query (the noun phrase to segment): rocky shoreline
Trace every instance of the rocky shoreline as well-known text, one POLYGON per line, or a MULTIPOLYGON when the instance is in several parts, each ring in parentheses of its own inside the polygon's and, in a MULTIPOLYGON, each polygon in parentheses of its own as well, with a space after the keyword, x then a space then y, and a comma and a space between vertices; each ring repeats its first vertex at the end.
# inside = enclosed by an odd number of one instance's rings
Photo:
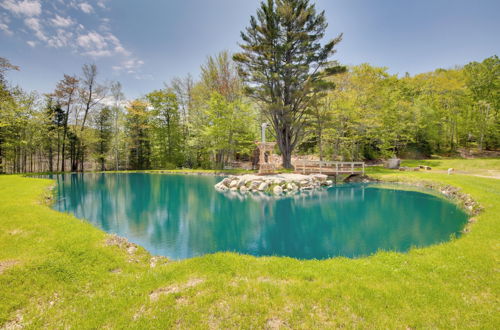
POLYGON ((275 195, 294 194, 301 191, 310 191, 330 187, 334 184, 332 180, 329 180, 327 175, 321 174, 304 175, 300 174, 281 174, 261 176, 249 174, 238 176, 230 176, 224 179, 215 185, 215 189, 222 192, 230 191, 243 193, 258 192, 267 193, 275 195))

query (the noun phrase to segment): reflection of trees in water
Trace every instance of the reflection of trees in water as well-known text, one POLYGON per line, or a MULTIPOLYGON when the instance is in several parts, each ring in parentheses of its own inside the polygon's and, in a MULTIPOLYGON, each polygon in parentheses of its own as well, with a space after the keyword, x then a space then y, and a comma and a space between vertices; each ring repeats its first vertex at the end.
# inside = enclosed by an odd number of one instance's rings
POLYGON ((209 177, 137 174, 72 174, 58 177, 58 192, 61 197, 56 208, 73 212, 79 217, 88 219, 105 230, 125 236, 149 249, 153 252, 177 258, 182 258, 218 251, 234 251, 259 255, 287 255, 302 258, 321 258, 338 255, 351 256, 370 254, 379 249, 406 250, 412 245, 425 245, 447 239, 450 233, 459 231, 459 225, 449 217, 464 217, 455 207, 435 197, 414 192, 373 189, 364 185, 352 185, 338 186, 328 190, 281 199, 252 197, 246 198, 232 197, 217 192, 212 188, 217 178, 209 177))

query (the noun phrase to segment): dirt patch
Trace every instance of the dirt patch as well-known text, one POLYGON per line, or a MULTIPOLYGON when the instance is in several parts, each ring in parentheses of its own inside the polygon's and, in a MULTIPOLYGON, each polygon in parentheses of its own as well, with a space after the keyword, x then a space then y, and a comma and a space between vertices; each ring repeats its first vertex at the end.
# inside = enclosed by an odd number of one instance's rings
POLYGON ((164 257, 160 256, 152 256, 150 260, 150 266, 151 268, 155 268, 157 266, 165 264, 168 262, 168 259, 164 257))
POLYGON ((187 298, 185 297, 178 297, 177 299, 176 297, 176 303, 179 305, 183 305, 181 306, 188 305, 189 302, 187 298))
POLYGON ((8 234, 12 236, 18 235, 22 233, 23 233, 23 231, 19 229, 14 229, 9 231, 8 230, 8 234))
POLYGON ((106 246, 117 246, 121 249, 125 250, 129 255, 134 255, 138 248, 139 247, 135 244, 130 242, 125 238, 115 235, 108 235, 105 242, 106 246))
POLYGON ((204 282, 204 279, 194 278, 192 280, 191 278, 188 282, 181 284, 176 284, 161 288, 157 289, 150 293, 149 297, 152 302, 157 301, 161 296, 165 295, 178 293, 182 291, 196 286, 204 282))
POLYGON ((0 262, 0 274, 3 274, 3 272, 12 267, 18 264, 20 262, 16 260, 3 260, 1 261, 0 262))
POLYGON ((10 321, 9 321, 6 323, 1 327, 0 328, 2 330, 7 330, 22 329, 25 327, 23 323, 23 317, 21 313, 22 312, 17 312, 15 318, 10 321))
POLYGON ((145 306, 141 306, 141 308, 133 315, 132 319, 135 321, 136 321, 141 318, 146 314, 146 308, 145 306))
POLYGON ((288 327, 284 321, 276 317, 275 317, 268 319, 266 322, 265 329, 273 329, 288 328, 288 327))

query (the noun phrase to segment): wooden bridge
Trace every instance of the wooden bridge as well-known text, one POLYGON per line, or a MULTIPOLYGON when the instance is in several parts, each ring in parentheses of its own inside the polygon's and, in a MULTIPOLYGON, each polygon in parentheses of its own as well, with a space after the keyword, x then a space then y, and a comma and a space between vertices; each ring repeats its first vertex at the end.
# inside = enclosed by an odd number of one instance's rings
POLYGON ((356 175, 364 175, 365 171, 365 162, 334 162, 320 161, 302 160, 298 160, 294 162, 295 171, 296 173, 307 174, 311 174, 316 173, 328 175, 334 175, 336 176, 341 174, 356 175))

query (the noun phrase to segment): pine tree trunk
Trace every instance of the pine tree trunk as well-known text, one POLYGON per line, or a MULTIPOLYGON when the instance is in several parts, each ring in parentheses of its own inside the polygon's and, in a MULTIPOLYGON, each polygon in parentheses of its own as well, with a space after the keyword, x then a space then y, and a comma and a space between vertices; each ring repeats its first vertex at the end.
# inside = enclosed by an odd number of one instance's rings
POLYGON ((286 126, 281 129, 278 135, 278 146, 282 155, 282 166, 287 169, 293 169, 293 167, 291 161, 292 151, 293 153, 292 137, 290 133, 290 128, 286 126))
POLYGON ((49 162, 49 172, 53 172, 53 150, 52 145, 53 144, 49 143, 49 156, 48 154, 49 162))

